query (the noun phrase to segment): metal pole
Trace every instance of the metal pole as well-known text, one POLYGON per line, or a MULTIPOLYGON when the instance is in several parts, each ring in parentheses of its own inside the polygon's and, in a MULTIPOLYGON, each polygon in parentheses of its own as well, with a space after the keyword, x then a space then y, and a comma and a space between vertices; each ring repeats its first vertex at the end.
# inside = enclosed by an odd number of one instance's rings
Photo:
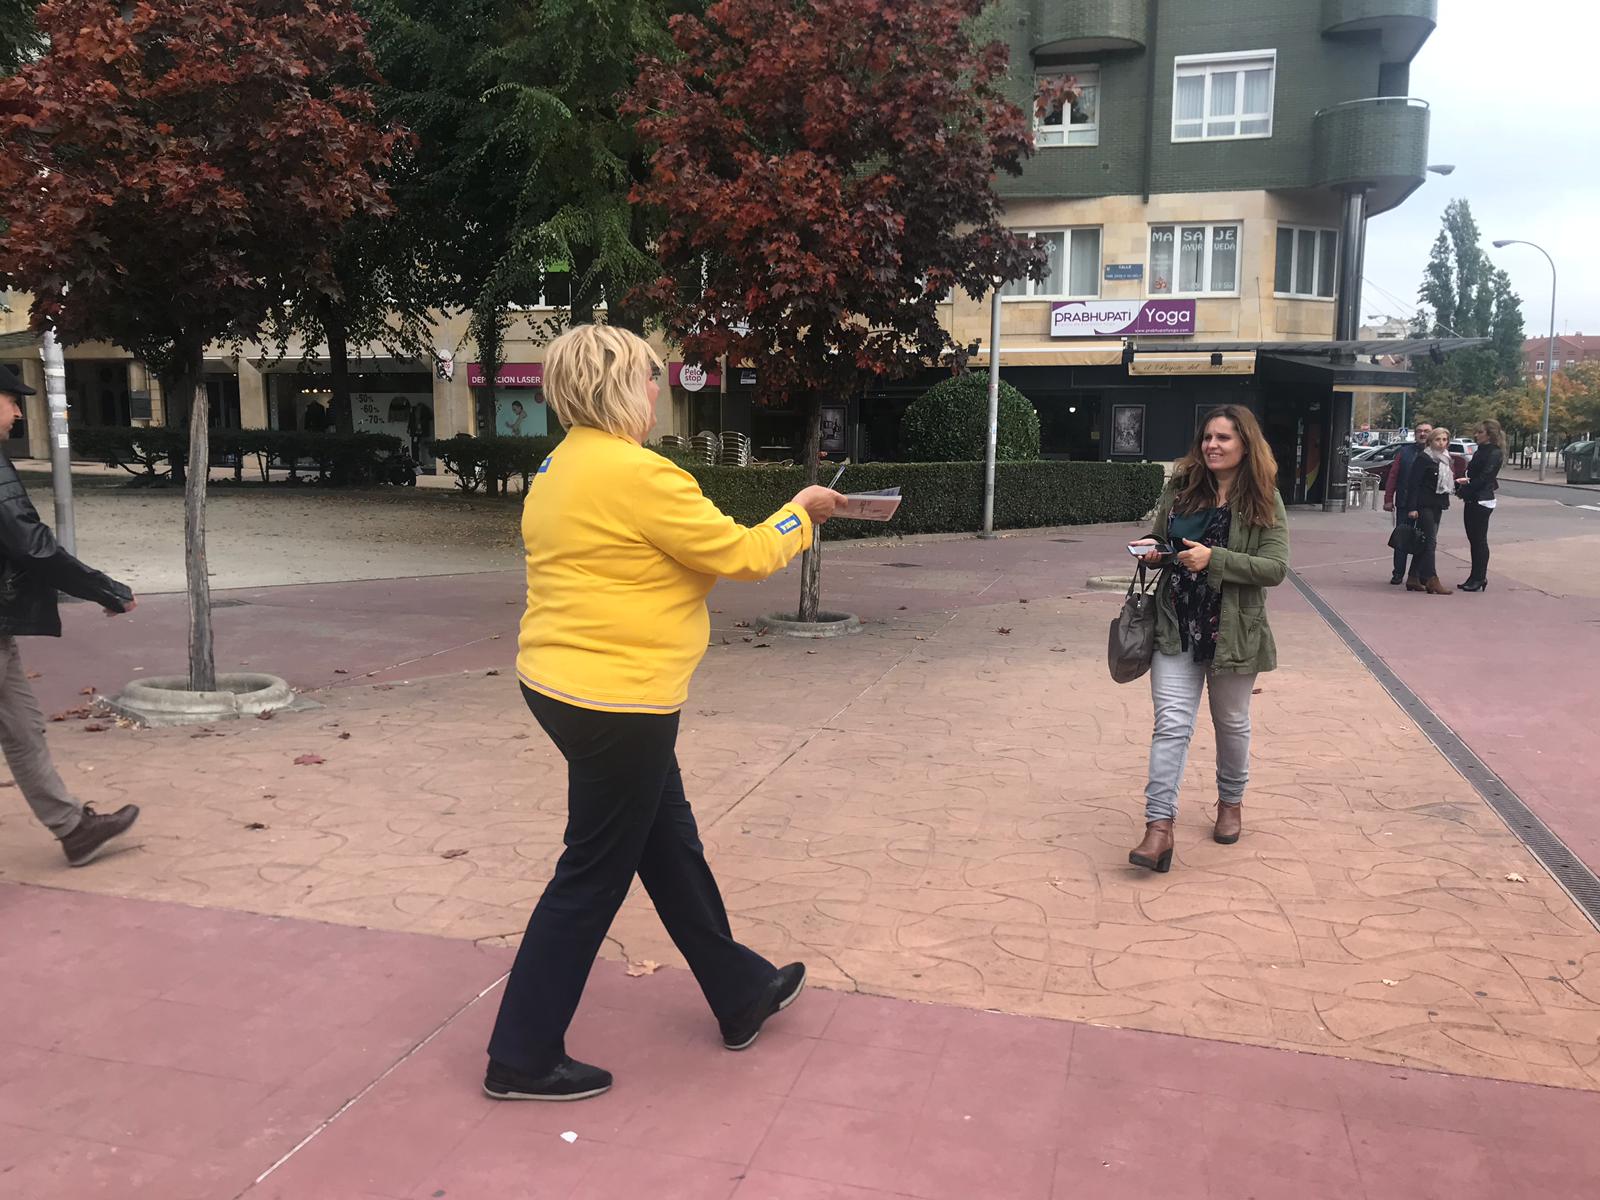
POLYGON ((70 445, 64 361, 62 351, 53 331, 47 330, 42 336, 41 352, 49 417, 49 432, 54 508, 54 529, 56 540, 69 553, 75 553, 75 526, 72 491, 70 445))
POLYGON ((1556 270, 1553 260, 1542 248, 1536 246, 1545 256, 1550 264, 1552 275, 1552 291, 1549 342, 1546 376, 1546 387, 1541 437, 1541 451, 1538 477, 1541 482, 1545 480, 1546 462, 1548 457, 1552 386, 1557 354, 1555 326, 1556 314, 1556 270))
POLYGON ((1001 317, 1001 289, 998 282, 992 295, 989 351, 988 412, 985 453, 985 477, 982 538, 994 538, 994 510, 998 425, 1001 317))
POLYGON ((1366 196, 1364 191, 1356 190, 1345 194, 1343 210, 1336 306, 1336 321, 1335 340, 1353 340, 1358 334, 1366 226, 1366 196))

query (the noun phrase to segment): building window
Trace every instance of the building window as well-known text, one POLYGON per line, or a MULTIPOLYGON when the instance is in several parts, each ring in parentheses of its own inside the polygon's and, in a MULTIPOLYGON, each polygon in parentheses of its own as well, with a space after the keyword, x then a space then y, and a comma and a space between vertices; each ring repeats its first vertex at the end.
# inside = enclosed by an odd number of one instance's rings
POLYGON ((1044 247, 1047 262, 1045 278, 1039 281, 1029 278, 1011 281, 1002 288, 1002 297, 1018 299, 1051 299, 1099 296, 1101 231, 1098 226, 1061 230, 1039 230, 1017 231, 1032 238, 1044 247))
POLYGON ((1545 360, 1536 360, 1535 367, 1535 371, 1539 372, 1543 372, 1545 368, 1545 360))
POLYGON ((1275 71, 1275 51, 1259 51, 1236 55, 1179 57, 1175 62, 1172 141, 1185 141, 1271 137, 1275 71))
POLYGON ((1212 224, 1159 225, 1151 227, 1149 275, 1151 294, 1192 296, 1238 294, 1240 227, 1237 223, 1212 224))
POLYGON ((1330 299, 1334 297, 1337 259, 1337 235, 1335 231, 1304 228, 1280 225, 1277 234, 1275 280, 1274 292, 1282 296, 1330 299))
POLYGON ((1077 67, 1042 73, 1035 77, 1035 146, 1095 146, 1099 140, 1100 73, 1098 67, 1077 67))

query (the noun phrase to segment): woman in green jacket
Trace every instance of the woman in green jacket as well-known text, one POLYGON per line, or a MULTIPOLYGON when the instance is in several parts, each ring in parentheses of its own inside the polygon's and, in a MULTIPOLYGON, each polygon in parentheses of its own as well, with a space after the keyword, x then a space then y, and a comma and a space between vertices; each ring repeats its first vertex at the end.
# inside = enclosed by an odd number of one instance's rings
MULTIPOLYGON (((1248 777, 1251 699, 1257 674, 1276 667, 1275 646, 1265 613, 1265 589, 1281 583, 1287 573, 1289 544, 1285 509, 1277 491, 1277 462, 1253 413, 1229 404, 1211 411, 1199 428, 1192 451, 1177 464, 1157 511, 1151 546, 1166 541, 1176 552, 1158 586, 1155 652, 1150 673, 1155 716, 1146 799, 1146 836, 1129 855, 1129 863, 1161 872, 1170 870, 1178 793, 1203 691, 1208 692, 1217 745, 1218 810, 1213 837, 1222 845, 1238 842, 1242 825, 1242 801, 1248 777)), ((1163 556, 1153 548, 1144 561, 1162 564, 1163 556)))

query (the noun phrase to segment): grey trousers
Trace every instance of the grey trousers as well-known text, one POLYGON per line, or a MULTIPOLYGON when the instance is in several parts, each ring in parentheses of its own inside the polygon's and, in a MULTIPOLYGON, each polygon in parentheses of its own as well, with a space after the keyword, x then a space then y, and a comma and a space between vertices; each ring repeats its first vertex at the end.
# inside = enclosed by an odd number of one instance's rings
POLYGON ((1186 652, 1172 656, 1156 651, 1150 675, 1155 714, 1146 797, 1146 821, 1176 818, 1178 797, 1203 690, 1208 692, 1217 746, 1217 788, 1221 803, 1240 804, 1248 781, 1250 735, 1250 707, 1256 674, 1213 673, 1186 652))
POLYGON ((71 796, 54 766, 46 740, 44 716, 28 682, 15 639, 0 636, 0 745, 15 782, 37 818, 58 838, 65 838, 76 829, 83 815, 80 803, 71 796))

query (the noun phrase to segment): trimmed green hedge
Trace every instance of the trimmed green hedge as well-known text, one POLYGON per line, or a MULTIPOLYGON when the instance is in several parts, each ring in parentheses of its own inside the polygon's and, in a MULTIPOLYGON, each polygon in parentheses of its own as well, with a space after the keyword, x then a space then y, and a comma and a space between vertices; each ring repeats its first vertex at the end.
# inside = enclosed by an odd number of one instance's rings
POLYGON ((509 478, 520 475, 525 492, 532 475, 563 437, 563 433, 554 436, 536 437, 513 437, 503 436, 479 437, 464 434, 433 442, 434 456, 456 476, 457 486, 469 494, 487 486, 488 494, 505 494, 509 478))
MULTIPOLYGON (((963 462, 983 458, 987 436, 988 412, 988 382, 986 376, 968 372, 941 381, 908 406, 901 420, 900 444, 903 457, 912 462, 963 462)), ((1035 461, 1040 453, 1040 421, 1034 406, 1019 389, 1001 380, 998 399, 997 461, 1035 461)))
MULTIPOLYGON (((1154 510, 1164 482, 1160 464, 1037 461, 996 464, 995 528, 1010 529, 1138 521, 1154 510)), ((899 485, 904 502, 888 523, 842 520, 828 523, 828 540, 892 535, 978 531, 982 522, 984 464, 962 463, 874 463, 849 465, 841 482, 841 490, 858 493, 899 485)), ((748 468, 688 467, 709 499, 741 523, 752 524, 767 518, 804 486, 804 471, 797 467, 748 468)))

